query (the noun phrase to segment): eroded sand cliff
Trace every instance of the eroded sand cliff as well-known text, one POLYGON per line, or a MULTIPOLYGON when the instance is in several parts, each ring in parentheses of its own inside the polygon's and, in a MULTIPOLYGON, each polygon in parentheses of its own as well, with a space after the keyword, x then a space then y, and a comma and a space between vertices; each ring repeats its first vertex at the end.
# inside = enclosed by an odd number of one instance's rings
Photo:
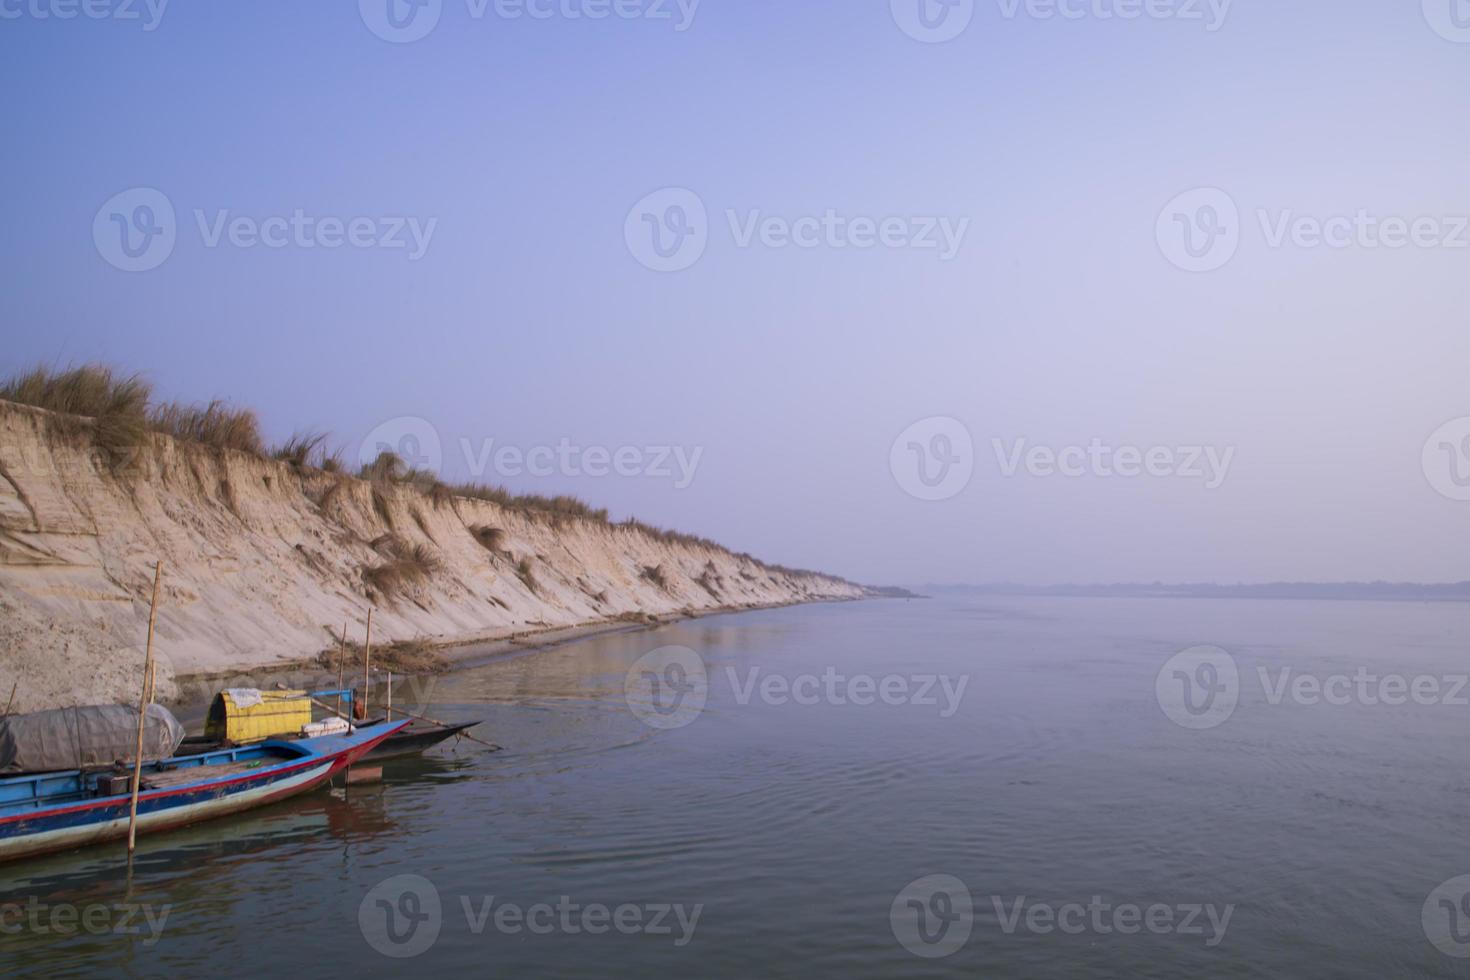
POLYGON ((412 486, 369 482, 153 435, 129 475, 119 475, 82 440, 60 437, 53 415, 0 401, 0 706, 18 681, 14 711, 137 698, 154 562, 161 559, 166 569, 156 632, 160 697, 171 697, 175 675, 236 670, 302 660, 329 648, 345 620, 357 629, 368 606, 375 606, 374 638, 467 641, 616 619, 635 613, 661 614, 859 597, 865 590, 838 578, 773 568, 709 544, 664 538, 638 528, 527 512, 476 499, 429 495, 412 486), (421 580, 386 587, 371 574, 415 546, 439 567, 421 580))

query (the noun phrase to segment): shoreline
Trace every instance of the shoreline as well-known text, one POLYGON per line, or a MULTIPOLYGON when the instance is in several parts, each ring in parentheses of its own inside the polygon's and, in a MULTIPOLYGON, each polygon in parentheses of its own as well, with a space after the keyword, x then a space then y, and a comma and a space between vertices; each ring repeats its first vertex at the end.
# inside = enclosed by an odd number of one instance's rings
MULTIPOLYGON (((446 660, 442 671, 394 671, 394 679, 454 673, 560 647, 574 642, 626 632, 649 631, 682 622, 715 616, 821 604, 859 602, 884 597, 868 595, 855 597, 835 597, 783 602, 744 604, 702 609, 686 609, 673 614, 642 614, 644 619, 612 618, 569 625, 517 631, 503 636, 458 638, 429 644, 431 650, 446 660)), ((230 682, 259 676, 293 688, 318 686, 312 681, 328 676, 335 687, 335 678, 317 658, 312 658, 242 666, 228 670, 175 675, 180 697, 161 702, 171 709, 188 728, 201 721, 214 694, 230 682)), ((353 670, 344 671, 346 688, 354 685, 353 670)))

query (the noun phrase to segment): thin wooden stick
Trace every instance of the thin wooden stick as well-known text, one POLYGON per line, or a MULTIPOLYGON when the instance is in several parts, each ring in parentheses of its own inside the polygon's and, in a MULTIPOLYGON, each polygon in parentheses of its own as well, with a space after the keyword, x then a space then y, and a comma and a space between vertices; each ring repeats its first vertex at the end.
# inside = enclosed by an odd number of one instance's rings
POLYGON ((367 708, 370 679, 371 631, 373 608, 369 607, 366 628, 364 659, 364 679, 363 700, 364 718, 367 708))
POLYGON ((13 705, 17 690, 18 690, 18 681, 16 681, 13 687, 4 712, 0 717, 7 717, 13 705))
POLYGON ((342 701, 341 692, 344 682, 347 631, 348 625, 344 620, 339 650, 338 667, 338 680, 336 702, 336 714, 340 717, 346 718, 341 709, 342 701))
POLYGON ((144 672, 143 694, 140 700, 134 771, 132 784, 128 833, 128 853, 130 857, 135 849, 137 815, 147 708, 152 699, 154 666, 153 653, 153 641, 162 565, 161 559, 156 565, 148 625, 144 672))

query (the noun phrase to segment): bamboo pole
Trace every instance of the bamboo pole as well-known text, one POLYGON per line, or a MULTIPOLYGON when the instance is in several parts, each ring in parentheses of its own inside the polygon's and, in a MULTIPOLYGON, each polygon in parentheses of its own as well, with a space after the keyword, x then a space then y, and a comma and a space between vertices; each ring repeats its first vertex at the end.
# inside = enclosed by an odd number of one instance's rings
POLYGON ((374 609, 370 606, 367 617, 364 657, 364 673, 363 702, 364 718, 366 713, 367 707, 370 678, 371 632, 372 618, 374 609))
POLYGON ((336 702, 336 715, 345 718, 341 708, 342 702, 341 692, 344 682, 347 633, 348 623, 344 621, 339 649, 338 668, 338 678, 336 702))
POLYGON ((137 815, 146 720, 146 710, 152 699, 154 670, 153 641, 162 565, 161 559, 156 565, 148 625, 145 659, 143 691, 140 700, 139 717, 131 795, 128 831, 128 853, 130 857, 135 849, 137 815))

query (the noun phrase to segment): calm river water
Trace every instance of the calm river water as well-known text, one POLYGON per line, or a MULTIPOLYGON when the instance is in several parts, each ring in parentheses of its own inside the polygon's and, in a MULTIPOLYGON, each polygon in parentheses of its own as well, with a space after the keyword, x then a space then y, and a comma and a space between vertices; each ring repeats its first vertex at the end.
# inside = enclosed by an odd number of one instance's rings
POLYGON ((1470 800, 1470 606, 1451 604, 1215 600, 939 599, 822 605, 716 617, 591 639, 465 671, 399 694, 448 719, 486 719, 480 732, 506 749, 492 755, 469 743, 391 767, 383 786, 322 791, 260 811, 145 840, 130 885, 115 847, 0 867, 0 968, 7 976, 388 976, 404 973, 542 977, 1167 977, 1455 977, 1469 973, 1470 855, 1465 833, 1470 800))

